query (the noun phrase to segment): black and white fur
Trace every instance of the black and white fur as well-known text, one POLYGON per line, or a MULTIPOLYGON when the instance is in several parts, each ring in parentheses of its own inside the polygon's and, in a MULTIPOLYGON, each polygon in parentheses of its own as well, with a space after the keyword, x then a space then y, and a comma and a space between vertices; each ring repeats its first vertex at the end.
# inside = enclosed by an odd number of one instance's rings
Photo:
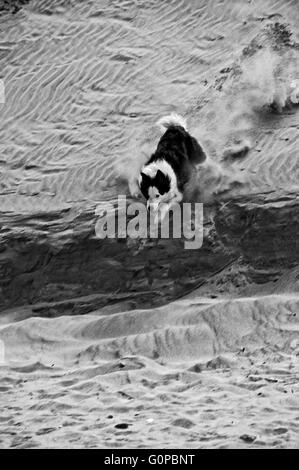
POLYGON ((157 124, 164 133, 160 139, 156 150, 141 170, 138 181, 140 190, 147 200, 147 206, 157 210, 160 204, 164 202, 164 212, 170 208, 173 203, 182 201, 184 193, 184 187, 189 181, 196 164, 203 163, 207 157, 205 153, 195 138, 188 133, 185 119, 174 113, 169 116, 160 119, 157 124))

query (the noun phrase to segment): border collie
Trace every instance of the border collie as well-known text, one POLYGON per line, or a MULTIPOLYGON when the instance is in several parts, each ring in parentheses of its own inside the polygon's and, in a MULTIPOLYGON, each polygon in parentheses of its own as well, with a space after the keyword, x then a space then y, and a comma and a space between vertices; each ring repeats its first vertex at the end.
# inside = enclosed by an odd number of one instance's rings
POLYGON ((204 162, 207 158, 205 153, 195 138, 188 133, 185 119, 174 113, 170 115, 160 119, 157 124, 164 133, 159 142, 156 150, 145 165, 141 169, 138 181, 140 190, 147 200, 147 207, 157 211, 161 203, 163 203, 163 207, 161 211, 161 218, 162 220, 172 204, 181 202, 183 198, 185 185, 188 183, 195 169, 195 165, 204 162))

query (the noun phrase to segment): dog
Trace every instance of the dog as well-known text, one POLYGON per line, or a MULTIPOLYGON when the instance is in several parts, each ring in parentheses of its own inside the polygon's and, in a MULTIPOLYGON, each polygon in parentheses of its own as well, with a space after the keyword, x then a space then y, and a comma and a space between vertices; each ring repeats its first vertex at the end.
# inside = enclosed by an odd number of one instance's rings
POLYGON ((138 182, 140 190, 147 201, 147 205, 148 209, 152 208, 156 212, 161 209, 161 221, 170 208, 175 203, 179 203, 183 200, 185 187, 188 183, 195 169, 195 165, 202 164, 208 158, 201 146, 195 138, 189 134, 186 122, 184 118, 178 114, 172 113, 171 115, 161 118, 157 123, 161 131, 164 132, 158 143, 156 150, 147 162, 142 168, 139 175, 138 182))

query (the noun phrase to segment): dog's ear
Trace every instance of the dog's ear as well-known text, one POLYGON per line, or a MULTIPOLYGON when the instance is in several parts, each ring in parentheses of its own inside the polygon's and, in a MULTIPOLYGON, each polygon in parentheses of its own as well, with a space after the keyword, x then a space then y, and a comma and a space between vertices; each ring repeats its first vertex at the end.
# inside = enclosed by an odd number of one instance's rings
POLYGON ((141 178, 140 177, 140 182, 143 182, 145 184, 149 184, 151 180, 151 177, 145 173, 141 172, 140 174, 141 178))
POLYGON ((170 188, 170 179, 169 175, 165 174, 160 170, 158 170, 155 177, 154 182, 154 184, 158 190, 161 195, 165 194, 165 193, 169 192, 170 188))
POLYGON ((155 179, 156 183, 160 184, 164 182, 165 181, 165 177, 164 173, 160 170, 158 170, 156 174, 155 179))
POLYGON ((158 170, 155 177, 155 183, 160 191, 162 191, 162 193, 167 192, 169 191, 170 187, 170 180, 169 176, 165 174, 160 170, 158 170))
POLYGON ((201 146, 195 138, 190 135, 188 135, 185 142, 186 144, 186 148, 188 157, 191 162, 196 164, 197 163, 203 163, 207 158, 207 156, 201 146))
POLYGON ((148 191, 149 187, 151 184, 151 178, 145 173, 141 172, 139 177, 138 184, 139 182, 139 187, 143 195, 147 200, 148 198, 148 191))

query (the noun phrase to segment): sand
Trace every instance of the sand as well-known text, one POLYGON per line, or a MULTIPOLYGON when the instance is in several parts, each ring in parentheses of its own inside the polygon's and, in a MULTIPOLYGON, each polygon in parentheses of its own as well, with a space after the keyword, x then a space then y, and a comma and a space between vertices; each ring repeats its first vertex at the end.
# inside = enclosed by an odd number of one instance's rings
POLYGON ((252 297, 235 300, 209 300, 198 297, 192 300, 183 300, 157 309, 133 311, 103 316, 100 311, 84 316, 65 316, 53 319, 32 318, 1 327, 0 336, 6 343, 8 365, 1 368, 1 394, 5 404, 1 413, 1 446, 18 447, 92 447, 185 448, 298 447, 298 425, 299 392, 298 379, 299 330, 298 317, 299 296, 294 294, 252 297))
POLYGON ((0 9, 0 70, 5 90, 0 119, 0 411, 0 448, 299 448, 299 287, 298 110, 296 81, 299 77, 298 4, 295 0, 130 2, 60 0, 40 2, 32 1, 6 2, 0 9), (211 173, 198 171, 198 191, 190 190, 189 198, 200 202, 206 187, 214 184, 219 168, 222 174, 217 194, 205 211, 204 246, 199 250, 184 250, 183 240, 99 240, 95 237, 96 207, 115 202, 119 193, 131 198, 131 179, 157 141, 156 120, 173 110, 186 116, 191 131, 200 141, 216 166, 211 173))

